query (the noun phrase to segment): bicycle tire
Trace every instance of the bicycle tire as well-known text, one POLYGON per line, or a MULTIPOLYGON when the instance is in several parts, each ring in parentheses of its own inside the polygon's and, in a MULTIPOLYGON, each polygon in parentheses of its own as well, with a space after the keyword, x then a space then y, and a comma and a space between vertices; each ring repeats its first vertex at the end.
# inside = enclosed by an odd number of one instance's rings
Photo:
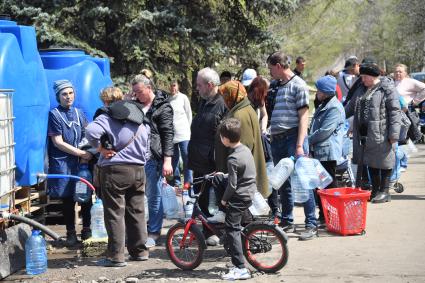
POLYGON ((287 264, 288 258, 287 238, 282 230, 271 224, 259 223, 258 224, 254 223, 246 227, 243 234, 243 253, 249 264, 259 271, 267 273, 274 273, 280 270, 287 264), (265 254, 268 254, 266 259, 272 256, 271 251, 276 255, 276 259, 269 264, 258 257, 265 254), (272 238, 276 239, 276 248, 267 241, 272 238), (267 246, 270 250, 264 250, 267 246), (259 246, 257 243, 263 243, 259 246))
POLYGON ((183 270, 192 270, 199 266, 203 259, 203 255, 205 250, 205 239, 202 233, 199 228, 194 225, 190 227, 184 247, 180 247, 180 241, 185 229, 186 225, 182 223, 177 223, 170 228, 167 234, 166 241, 166 247, 167 253, 172 262, 178 267, 183 270))

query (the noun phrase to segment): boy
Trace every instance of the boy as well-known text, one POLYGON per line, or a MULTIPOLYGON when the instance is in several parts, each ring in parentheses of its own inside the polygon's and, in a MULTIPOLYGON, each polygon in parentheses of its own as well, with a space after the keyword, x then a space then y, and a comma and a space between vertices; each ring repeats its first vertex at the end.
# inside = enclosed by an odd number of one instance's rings
POLYGON ((234 266, 229 271, 229 273, 223 275, 221 279, 230 280, 235 280, 252 278, 249 270, 245 267, 241 239, 241 222, 243 212, 248 209, 251 204, 256 190, 256 171, 253 157, 249 149, 244 145, 240 143, 241 130, 239 120, 235 118, 230 118, 225 120, 220 124, 219 129, 220 137, 223 144, 230 149, 231 152, 227 159, 228 173, 228 182, 227 187, 221 200, 221 204, 226 207, 225 225, 226 237, 228 241, 231 259, 234 266))

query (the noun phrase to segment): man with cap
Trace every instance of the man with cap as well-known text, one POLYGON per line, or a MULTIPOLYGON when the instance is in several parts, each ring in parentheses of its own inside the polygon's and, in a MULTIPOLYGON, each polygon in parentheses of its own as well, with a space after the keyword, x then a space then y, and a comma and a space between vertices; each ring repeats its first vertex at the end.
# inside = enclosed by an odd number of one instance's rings
MULTIPOLYGON (((389 184, 391 173, 395 163, 395 144, 398 140, 400 133, 400 128, 401 122, 399 97, 392 81, 386 77, 380 77, 381 70, 376 63, 363 63, 360 67, 360 74, 364 87, 364 91, 356 93, 345 108, 347 118, 354 116, 353 127, 353 163, 358 165, 360 171, 363 165, 367 166, 372 188, 371 201, 374 203, 381 203, 390 201, 391 197, 389 193, 389 184)), ((356 181, 360 181, 361 172, 358 172, 358 177, 356 181)), ((363 178, 367 177, 367 174, 363 174, 363 178)), ((356 184, 357 187, 362 184, 356 184)))
MULTIPOLYGON (((336 96, 336 89, 337 81, 334 76, 328 75, 317 80, 315 85, 317 89, 316 97, 320 104, 316 110, 312 119, 309 132, 308 139, 311 154, 314 158, 318 159, 326 170, 332 176, 333 182, 326 188, 331 188, 336 187, 335 177, 337 161, 341 159, 342 155, 342 151, 345 117, 345 112, 341 103, 336 96)), ((319 203, 319 222, 324 222, 324 215, 320 200, 319 203)))
POLYGON ((350 56, 346 61, 344 66, 344 70, 342 70, 339 74, 337 81, 338 84, 341 89, 343 98, 342 97, 342 101, 345 101, 348 92, 358 78, 359 72, 359 61, 357 57, 355 56, 350 56))
POLYGON ((247 90, 249 90, 249 88, 252 82, 257 76, 257 72, 253 69, 247 68, 243 73, 241 82, 242 84, 246 89, 247 90))
MULTIPOLYGON (((71 82, 67 80, 59 80, 54 82, 54 89, 58 106, 54 108, 49 112, 48 128, 48 136, 49 174, 58 174, 77 175, 79 170, 79 165, 80 161, 88 162, 93 156, 87 151, 82 150, 78 147, 84 136, 84 129, 87 124, 87 120, 83 112, 79 109, 72 106, 75 98, 75 89, 71 82)), ((67 232, 67 245, 70 246, 77 244, 77 239, 75 227, 75 202, 73 198, 76 182, 70 179, 48 179, 48 192, 51 198, 61 198, 63 202, 62 209, 67 232)), ((83 240, 91 237, 90 224, 90 210, 92 203, 90 202, 81 204, 82 209, 83 227, 81 234, 83 240)))

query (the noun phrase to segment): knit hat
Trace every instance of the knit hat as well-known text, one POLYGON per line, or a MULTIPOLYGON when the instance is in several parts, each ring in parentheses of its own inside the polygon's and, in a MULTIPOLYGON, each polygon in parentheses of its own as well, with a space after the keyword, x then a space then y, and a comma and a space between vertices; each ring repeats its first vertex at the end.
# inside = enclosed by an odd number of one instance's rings
POLYGON ((316 81, 315 85, 318 91, 319 91, 322 93, 329 95, 335 95, 336 89, 337 81, 335 77, 330 75, 327 75, 322 77, 316 81))
POLYGON ((257 76, 257 72, 253 69, 246 69, 243 73, 242 77, 242 81, 241 81, 244 86, 249 86, 252 82, 257 76))
POLYGON ((365 63, 360 65, 360 74, 363 75, 368 75, 376 77, 380 76, 381 73, 380 69, 377 64, 371 63, 365 63))
POLYGON ((69 80, 58 80, 54 82, 54 84, 53 88, 55 92, 56 98, 57 101, 60 102, 59 97, 59 95, 63 89, 64 90, 66 88, 72 88, 74 91, 75 92, 74 86, 72 84, 69 80))

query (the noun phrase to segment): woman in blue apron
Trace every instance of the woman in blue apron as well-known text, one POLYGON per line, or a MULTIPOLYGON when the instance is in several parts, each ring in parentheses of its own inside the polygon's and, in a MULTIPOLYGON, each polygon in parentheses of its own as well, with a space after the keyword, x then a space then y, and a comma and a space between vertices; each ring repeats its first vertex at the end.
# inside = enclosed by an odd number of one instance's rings
MULTIPOLYGON (((79 149, 78 146, 84 136, 84 128, 87 124, 86 118, 81 110, 72 106, 74 102, 75 95, 75 91, 71 82, 67 80, 59 80, 54 82, 54 89, 57 100, 59 104, 56 108, 52 109, 49 113, 48 136, 49 174, 57 174, 78 175, 79 163, 80 159, 88 161, 92 156, 89 152, 79 149)), ((63 202, 63 214, 67 232, 67 245, 70 246, 77 244, 77 239, 75 227, 75 208, 74 194, 76 181, 68 179, 48 179, 48 192, 51 198, 61 198, 63 202)), ((90 237, 90 210, 92 203, 90 202, 81 204, 81 209, 83 221, 83 229, 81 233, 82 239, 90 237)))

